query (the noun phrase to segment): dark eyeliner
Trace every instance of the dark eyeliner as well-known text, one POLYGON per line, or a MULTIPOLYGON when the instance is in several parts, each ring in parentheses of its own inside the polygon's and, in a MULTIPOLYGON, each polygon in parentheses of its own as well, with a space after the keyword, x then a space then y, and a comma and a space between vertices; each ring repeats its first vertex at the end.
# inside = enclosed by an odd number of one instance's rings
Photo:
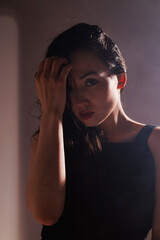
POLYGON ((89 78, 91 79, 87 79, 85 82, 85 83, 88 87, 87 82, 91 81, 95 83, 92 84, 88 86, 90 87, 95 85, 99 82, 95 79, 89 78))

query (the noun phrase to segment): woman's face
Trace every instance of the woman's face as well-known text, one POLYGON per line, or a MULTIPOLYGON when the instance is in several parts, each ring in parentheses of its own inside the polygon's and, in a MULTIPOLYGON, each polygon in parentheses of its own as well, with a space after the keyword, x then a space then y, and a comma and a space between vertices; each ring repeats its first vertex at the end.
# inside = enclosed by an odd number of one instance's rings
POLYGON ((68 85, 69 83, 69 94, 72 110, 78 119, 87 126, 90 127, 97 126, 110 116, 115 109, 117 105, 119 100, 120 91, 121 90, 117 89, 118 84, 118 80, 116 75, 109 76, 109 72, 103 62, 97 57, 92 53, 82 50, 84 51, 78 51, 74 52, 71 56, 71 63, 74 65, 70 73, 69 80, 68 85))

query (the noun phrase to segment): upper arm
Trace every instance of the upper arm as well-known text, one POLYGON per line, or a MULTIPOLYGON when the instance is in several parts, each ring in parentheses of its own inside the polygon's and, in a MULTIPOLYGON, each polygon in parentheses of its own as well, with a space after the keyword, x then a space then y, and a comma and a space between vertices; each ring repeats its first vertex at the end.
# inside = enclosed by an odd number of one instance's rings
POLYGON ((153 217, 152 228, 152 240, 160 240, 160 127, 155 127, 157 128, 154 128, 149 138, 149 139, 148 143, 153 156, 155 161, 155 205, 153 217))

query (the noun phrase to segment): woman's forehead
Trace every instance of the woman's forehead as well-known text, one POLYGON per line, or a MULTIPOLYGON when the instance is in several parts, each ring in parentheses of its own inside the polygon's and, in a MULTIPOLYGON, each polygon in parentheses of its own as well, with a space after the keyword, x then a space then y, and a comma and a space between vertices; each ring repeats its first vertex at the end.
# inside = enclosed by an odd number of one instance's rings
POLYGON ((71 62, 73 65, 73 67, 71 71, 72 76, 75 78, 79 77, 87 72, 91 71, 100 72, 107 71, 107 69, 104 63, 96 56, 92 53, 85 51, 77 51, 71 55, 71 62))
POLYGON ((90 62, 93 63, 98 62, 96 63, 101 62, 99 58, 92 52, 88 50, 78 50, 74 51, 72 54, 71 52, 70 59, 71 63, 78 64, 80 64, 84 62, 84 60, 87 64, 87 62, 90 63, 90 62))

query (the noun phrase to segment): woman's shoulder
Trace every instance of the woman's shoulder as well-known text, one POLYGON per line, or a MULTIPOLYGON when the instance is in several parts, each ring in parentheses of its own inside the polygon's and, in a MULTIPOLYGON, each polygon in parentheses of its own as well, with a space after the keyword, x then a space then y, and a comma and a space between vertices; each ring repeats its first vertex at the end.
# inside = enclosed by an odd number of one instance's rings
POLYGON ((152 131, 149 137, 148 141, 148 145, 152 153, 155 158, 155 159, 159 165, 160 167, 160 126, 158 126, 156 125, 154 129, 152 131))
POLYGON ((156 199, 155 203, 152 227, 152 238, 160 239, 160 230, 159 226, 160 218, 160 126, 157 126, 156 124, 156 126, 152 131, 148 140, 148 144, 154 158, 155 164, 156 173, 155 178, 155 195, 156 199))
POLYGON ((147 127, 152 127, 153 125, 153 129, 151 129, 151 132, 148 139, 148 145, 153 155, 160 155, 160 126, 150 123, 151 124, 138 122, 137 121, 131 120, 130 123, 130 129, 132 129, 132 131, 135 137, 139 135, 138 134, 144 129, 142 128, 149 126, 147 127))
POLYGON ((155 158, 156 159, 158 159, 160 165, 160 126, 153 124, 147 124, 138 122, 134 122, 135 128, 137 128, 137 131, 140 132, 140 130, 144 128, 144 127, 148 125, 148 127, 150 127, 154 126, 154 127, 151 132, 148 139, 148 146, 150 149, 150 150, 155 158))
POLYGON ((149 137, 149 144, 153 145, 151 144, 153 143, 160 140, 160 126, 150 123, 143 123, 135 121, 131 119, 127 122, 129 122, 129 128, 127 129, 131 129, 135 134, 136 136, 143 128, 149 126, 147 127, 152 127, 153 125, 153 128, 149 137))

